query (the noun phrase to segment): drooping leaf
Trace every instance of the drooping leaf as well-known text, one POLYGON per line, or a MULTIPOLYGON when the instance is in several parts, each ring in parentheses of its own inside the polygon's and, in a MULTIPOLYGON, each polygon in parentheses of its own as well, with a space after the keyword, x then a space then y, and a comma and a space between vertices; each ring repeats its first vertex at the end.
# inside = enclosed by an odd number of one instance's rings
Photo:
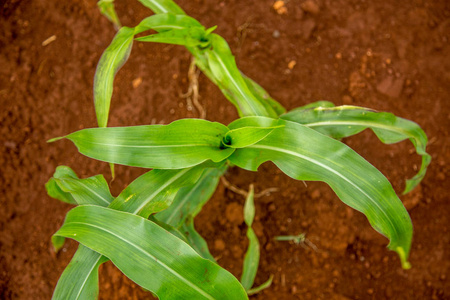
POLYGON ((215 263, 216 262, 214 258, 209 251, 207 243, 204 239, 196 230, 194 224, 194 219, 192 215, 188 215, 181 227, 180 230, 184 232, 190 246, 202 257, 211 261, 215 263))
POLYGON ((108 259, 100 254, 82 245, 80 245, 74 256, 69 264, 65 269, 60 278, 54 291, 52 298, 54 300, 84 300, 97 299, 98 295, 98 269, 100 265, 108 259))
POLYGON ((157 294, 160 299, 247 299, 246 293, 235 277, 216 264, 202 258, 189 246, 154 223, 142 217, 123 212, 97 206, 78 206, 70 211, 67 215, 64 224, 56 234, 71 238, 109 258, 125 275, 141 286, 157 294))
POLYGON ((180 189, 171 205, 166 209, 156 214, 156 218, 161 221, 175 227, 180 228, 188 216, 195 217, 200 211, 203 206, 210 198, 216 189, 221 175, 223 174, 227 167, 223 166, 223 167, 212 168, 206 169, 198 181, 193 185, 184 187, 180 189))
POLYGON ((247 292, 252 287, 257 273, 259 262, 260 255, 259 242, 257 236, 252 228, 252 224, 254 219, 255 214, 254 199, 254 190, 252 185, 245 202, 244 209, 244 220, 247 226, 247 237, 249 240, 249 245, 244 258, 243 270, 241 278, 241 283, 247 292))
POLYGON ((131 51, 134 34, 134 29, 126 27, 122 27, 117 33, 112 42, 104 52, 98 63, 94 79, 94 100, 97 119, 99 127, 106 127, 107 125, 111 99, 113 90, 113 83, 116 73, 128 59, 131 51))
POLYGON ((422 156, 422 164, 420 170, 413 178, 408 180, 405 188, 404 193, 408 192, 418 185, 425 175, 427 168, 431 161, 431 156, 426 152, 427 136, 420 126, 413 122, 396 116, 391 113, 382 112, 378 112, 365 108, 353 106, 342 106, 334 107, 328 102, 325 107, 321 102, 319 107, 313 107, 300 109, 296 109, 281 116, 281 118, 302 124, 308 127, 330 136, 334 138, 339 139, 356 134, 368 128, 372 130, 381 141, 386 144, 393 144, 408 139, 412 142, 418 154, 422 156))
POLYGON ((229 129, 225 126, 219 123, 198 119, 181 119, 167 125, 155 125, 124 127, 83 129, 64 137, 74 142, 80 153, 92 158, 103 161, 131 166, 162 169, 177 169, 190 167, 209 160, 220 162, 227 158, 234 150, 230 149, 221 149, 222 138, 229 129))
MULTIPOLYGON (((372 227, 390 239, 388 248, 398 253, 404 268, 410 267, 407 261, 412 237, 412 225, 408 214, 387 179, 373 166, 344 144, 307 127, 290 121, 280 120, 279 124, 285 125, 285 127, 275 129, 266 138, 255 144, 235 151, 229 158, 232 163, 244 169, 255 171, 263 162, 272 161, 287 175, 298 180, 323 181, 327 183, 344 203, 366 215, 372 227)), ((253 126, 260 121, 263 125, 267 122, 267 118, 259 117, 247 117, 249 126, 253 126)), ((228 128, 236 129, 232 122, 228 128)), ((240 126, 244 125, 241 120, 240 126)))
POLYGON ((97 2, 97 6, 99 7, 101 13, 111 22, 112 22, 117 30, 121 27, 121 24, 114 7, 114 0, 101 0, 97 2))

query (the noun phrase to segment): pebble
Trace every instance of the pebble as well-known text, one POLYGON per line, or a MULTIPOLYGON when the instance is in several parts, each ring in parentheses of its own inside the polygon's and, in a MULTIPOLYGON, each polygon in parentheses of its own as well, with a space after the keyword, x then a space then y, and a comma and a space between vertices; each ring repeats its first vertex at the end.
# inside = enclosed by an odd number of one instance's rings
POLYGON ((273 37, 275 38, 279 38, 280 36, 280 32, 278 30, 274 30, 272 34, 273 37))

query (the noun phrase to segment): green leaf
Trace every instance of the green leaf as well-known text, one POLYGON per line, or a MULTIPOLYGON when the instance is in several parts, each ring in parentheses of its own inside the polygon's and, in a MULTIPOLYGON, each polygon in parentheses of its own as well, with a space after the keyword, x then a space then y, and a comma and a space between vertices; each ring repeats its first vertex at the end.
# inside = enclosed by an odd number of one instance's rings
POLYGON ((254 199, 254 192, 253 185, 251 185, 250 190, 246 199, 244 207, 244 219, 247 226, 247 237, 249 240, 249 245, 246 253, 244 258, 243 271, 241 278, 241 283, 247 292, 252 287, 257 273, 259 263, 260 255, 259 242, 257 236, 252 228, 252 224, 254 219, 255 214, 254 199))
POLYGON ((209 251, 207 243, 203 238, 196 230, 194 224, 194 219, 192 215, 188 215, 185 220, 180 229, 184 232, 190 246, 202 257, 216 263, 214 258, 209 251))
POLYGON ((128 59, 131 51, 134 34, 134 29, 126 27, 122 27, 117 33, 111 43, 102 55, 98 64, 97 67, 94 79, 94 100, 97 119, 99 127, 106 127, 108 122, 108 117, 113 89, 113 83, 116 73, 128 59))
POLYGON ((258 84, 254 81, 248 77, 241 73, 248 88, 253 95, 264 105, 266 109, 269 113, 269 117, 276 118, 280 115, 286 112, 286 109, 278 102, 269 95, 267 91, 266 91, 258 84))
POLYGON ((54 291, 52 299, 55 300, 62 300, 75 299, 79 300, 84 299, 97 299, 98 295, 98 269, 100 265, 108 259, 100 254, 82 245, 80 245, 74 256, 69 264, 65 269, 60 278, 54 291))
POLYGON ((167 125, 152 125, 142 126, 86 129, 78 131, 67 136, 77 147, 80 153, 95 159, 112 163, 149 168, 166 169, 179 169, 193 166, 209 160, 220 162, 227 158, 234 150, 230 149, 221 149, 221 142, 229 128, 219 123, 196 119, 182 119, 167 125))
MULTIPOLYGON (((409 267, 407 260, 410 250, 412 235, 412 225, 408 214, 388 181, 379 171, 346 145, 300 124, 280 119, 279 124, 286 127, 274 129, 272 133, 259 142, 246 148, 238 149, 229 157, 231 163, 248 170, 256 171, 261 164, 267 161, 272 161, 287 175, 298 180, 323 181, 327 183, 344 203, 366 215, 372 227, 390 239, 389 249, 396 251, 399 255, 404 269, 409 267)), ((247 122, 253 126, 259 121, 263 124, 269 122, 262 117, 253 117, 247 122)), ((233 124, 229 124, 229 128, 234 128, 233 124)))
POLYGON ((180 189, 171 205, 166 209, 156 214, 156 218, 161 221, 179 229, 189 216, 195 217, 199 213, 203 206, 210 198, 216 189, 221 175, 226 171, 226 165, 219 168, 212 168, 206 169, 197 182, 193 185, 184 187, 180 189))
POLYGON ((248 123, 251 117, 245 117, 237 120, 232 123, 233 128, 230 128, 231 130, 227 132, 222 142, 225 147, 236 148, 242 148, 247 147, 258 142, 263 139, 268 135, 275 129, 284 126, 278 124, 278 120, 272 119, 267 118, 268 123, 263 125, 257 123, 255 127, 248 123))
POLYGON ((219 86, 229 94, 229 98, 238 109, 241 116, 252 116, 256 115, 267 116, 270 114, 266 109, 255 97, 250 91, 239 70, 236 65, 235 59, 226 41, 220 36, 216 34, 210 34, 211 48, 205 52, 208 59, 209 67, 211 72, 219 86))
POLYGON ((171 13, 174 14, 185 14, 183 10, 174 2, 171 0, 139 0, 142 4, 150 9, 157 14, 171 13))
MULTIPOLYGON (((110 208, 128 212, 139 215, 146 218, 151 214, 160 212, 168 207, 172 204, 173 199, 180 188, 193 185, 199 179, 205 168, 211 167, 216 165, 209 163, 205 163, 191 168, 172 170, 152 170, 141 176, 134 181, 111 203, 110 208)), ((158 218, 159 220, 172 225, 174 224, 158 218)))
POLYGON ((71 238, 111 259, 114 264, 128 277, 144 288, 153 292, 163 299, 247 299, 246 293, 234 276, 216 264, 202 258, 189 246, 154 223, 142 217, 123 212, 97 206, 78 206, 70 211, 67 215, 63 227, 55 234, 71 238))
POLYGON ((114 198, 111 194, 107 183, 103 175, 98 175, 83 179, 61 178, 53 178, 57 184, 64 192, 69 193, 75 200, 77 204, 81 205, 86 204, 90 204, 103 206, 107 206, 111 203, 114 198))
POLYGON ((258 293, 267 288, 271 286, 273 279, 273 275, 271 275, 269 279, 265 282, 259 286, 258 286, 247 291, 248 296, 249 295, 253 295, 258 293))
POLYGON ((424 177, 426 173, 427 168, 431 161, 431 156, 426 152, 427 136, 420 126, 413 122, 396 116, 391 113, 382 112, 378 112, 365 108, 353 106, 345 106, 331 107, 332 104, 328 102, 326 107, 322 106, 324 103, 319 107, 311 107, 308 109, 297 109, 281 116, 281 118, 302 124, 308 127, 330 136, 334 138, 339 139, 356 134, 368 128, 370 128, 383 143, 388 144, 393 144, 408 139, 412 142, 418 154, 422 156, 422 164, 420 170, 412 179, 408 180, 404 192, 407 193, 417 186, 424 177))
POLYGON ((69 193, 62 190, 59 186, 55 179, 60 178, 68 178, 77 179, 78 177, 74 171, 70 168, 65 166, 58 166, 56 169, 54 174, 45 185, 48 195, 51 197, 70 204, 77 204, 77 203, 73 196, 69 193))
POLYGON ((121 26, 120 21, 115 10, 114 5, 114 0, 101 0, 97 2, 97 6, 99 7, 100 11, 109 21, 113 23, 116 29, 119 29, 121 26))
MULTIPOLYGON (((110 208, 120 209, 128 212, 137 213, 147 217, 151 213, 158 211, 163 207, 167 207, 171 202, 173 197, 178 189, 183 186, 195 183, 195 182, 205 168, 216 167, 223 171, 224 166, 208 163, 203 164, 189 169, 181 170, 152 170, 139 177, 134 181, 111 203, 110 208)), ((82 264, 76 264, 71 267, 75 270, 68 272, 64 272, 61 277, 60 281, 64 283, 72 283, 76 285, 81 285, 91 273, 93 266, 82 264), (70 277, 74 274, 78 275, 75 277, 70 277)), ((157 223, 161 226, 183 240, 187 239, 175 228, 172 228, 168 225, 157 223)), ((62 174, 68 173, 74 177, 78 177, 69 167, 59 167, 55 173, 62 174)), ((55 247, 61 248, 64 238, 59 236, 53 236, 52 239, 55 247)), ((88 249, 82 251, 87 252, 91 251, 90 256, 87 260, 93 260, 100 255, 96 252, 88 249)), ((200 249, 203 247, 199 241, 201 238, 195 237, 192 240, 197 242, 200 249)), ((92 203, 102 202, 94 199, 92 203)), ((71 287, 60 287, 60 289, 68 289, 71 287)), ((84 253, 83 256, 87 256, 90 254, 84 253)), ((78 259, 76 255, 72 260, 78 259)), ((208 251, 206 246, 205 254, 208 251)), ((207 169, 208 171, 215 169, 207 169)), ((200 196, 204 196, 202 192, 200 196)))

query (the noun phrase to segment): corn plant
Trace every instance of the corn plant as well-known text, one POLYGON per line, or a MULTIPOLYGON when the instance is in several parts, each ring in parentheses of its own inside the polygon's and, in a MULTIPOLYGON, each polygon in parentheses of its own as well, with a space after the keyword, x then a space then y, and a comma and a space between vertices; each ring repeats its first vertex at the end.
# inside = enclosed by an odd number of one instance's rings
POLYGON ((140 0, 142 4, 151 9, 155 14, 143 20, 135 28, 121 27, 112 1, 103 0, 98 3, 101 10, 114 24, 118 31, 98 63, 94 81, 94 102, 99 127, 80 130, 62 137, 50 140, 68 139, 73 142, 81 154, 113 165, 118 164, 152 169, 132 182, 116 197, 112 196, 103 175, 80 179, 70 167, 60 166, 46 185, 49 195, 62 201, 76 205, 67 215, 63 225, 51 239, 56 250, 61 248, 66 237, 80 242, 78 250, 60 278, 53 295, 53 299, 92 299, 98 296, 98 267, 109 259, 129 278, 161 299, 244 299, 270 285, 271 278, 261 286, 253 288, 259 261, 259 242, 251 227, 255 213, 253 187, 248 191, 244 212, 249 247, 245 256, 241 281, 218 265, 210 253, 206 242, 195 229, 194 222, 195 217, 214 192, 222 175, 231 165, 255 172, 263 162, 271 161, 286 175, 298 180, 326 182, 344 203, 364 214, 373 228, 390 240, 388 248, 398 253, 402 267, 407 269, 412 236, 412 225, 409 215, 388 181, 377 169, 339 140, 370 128, 383 143, 390 144, 409 139, 423 160, 417 175, 407 181, 404 193, 411 191, 423 178, 431 159, 426 151, 427 137, 417 124, 389 113, 353 106, 334 106, 331 102, 319 101, 288 112, 259 85, 239 71, 227 42, 214 32, 215 27, 207 29, 170 0, 140 0), (107 127, 115 74, 129 57, 134 41, 165 43, 184 46, 192 53, 196 64, 221 90, 227 99, 237 108, 240 118, 226 125, 201 119, 181 119, 166 125, 153 125, 122 127, 107 127), (157 33, 141 36, 149 29, 157 33))

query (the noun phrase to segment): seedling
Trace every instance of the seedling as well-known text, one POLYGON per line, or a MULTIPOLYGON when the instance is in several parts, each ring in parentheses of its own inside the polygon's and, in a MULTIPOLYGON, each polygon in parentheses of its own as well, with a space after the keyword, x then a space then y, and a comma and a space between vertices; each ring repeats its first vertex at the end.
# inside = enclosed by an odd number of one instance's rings
POLYGON ((92 299, 98 295, 98 267, 109 259, 129 278, 162 299, 246 299, 248 295, 270 285, 271 279, 258 288, 252 289, 259 260, 259 243, 251 227, 254 218, 253 187, 247 194, 244 216, 248 229, 249 246, 244 261, 244 271, 240 282, 231 274, 219 266, 209 252, 206 242, 195 229, 194 219, 216 188, 220 178, 231 165, 255 172, 262 163, 270 160, 287 175, 298 180, 325 181, 345 204, 365 214, 373 228, 391 240, 387 248, 398 252, 403 268, 409 268, 408 258, 412 235, 412 225, 408 214, 387 179, 374 167, 339 140, 367 129, 372 129, 383 143, 394 143, 407 139, 411 140, 418 154, 422 156, 422 165, 417 175, 407 181, 405 192, 412 190, 424 176, 431 157, 426 153, 427 136, 417 124, 390 114, 354 106, 335 107, 331 102, 317 102, 288 112, 260 86, 239 71, 226 40, 213 32, 215 28, 206 29, 196 20, 188 16, 172 0, 141 0, 142 4, 150 8, 156 14, 144 19, 136 28, 121 27, 111 1, 102 0, 99 5, 119 29, 110 46, 106 49, 99 62, 94 81, 94 101, 99 128, 84 129, 62 137, 71 140, 82 154, 105 162, 153 169, 135 180, 116 197, 112 196, 103 175, 80 179, 69 167, 59 167, 46 186, 50 196, 78 206, 68 212, 64 224, 52 239, 56 250, 62 246, 65 238, 71 238, 81 243, 74 257, 61 276, 53 295, 53 299, 92 299), (167 125, 154 125, 107 128, 114 76, 130 55, 134 40, 182 45, 192 53, 197 67, 216 84, 238 111, 240 118, 227 125, 200 119, 181 119, 167 125), (158 33, 134 38, 150 30, 158 33))

